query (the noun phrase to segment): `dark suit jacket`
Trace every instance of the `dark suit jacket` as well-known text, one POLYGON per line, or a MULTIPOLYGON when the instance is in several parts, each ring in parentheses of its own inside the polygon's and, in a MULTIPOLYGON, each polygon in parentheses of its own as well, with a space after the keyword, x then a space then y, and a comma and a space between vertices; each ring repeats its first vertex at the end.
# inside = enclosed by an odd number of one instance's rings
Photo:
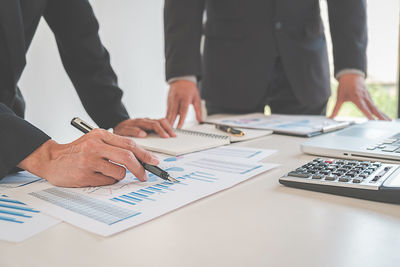
MULTIPOLYGON (((98 24, 88 0, 0 0, 0 178, 8 173, 22 160, 50 138, 44 133, 23 119, 24 113, 24 102, 21 94, 17 86, 18 81, 25 66, 25 55, 35 32, 40 19, 43 16, 55 36, 63 64, 76 89, 85 108, 94 121, 102 128, 110 128, 129 117, 121 101, 122 93, 117 84, 117 78, 110 65, 109 54, 103 46, 98 35, 98 24)), ((46 73, 39 74, 45 80, 46 73)), ((54 99, 54 101, 64 101, 61 99, 54 99)))
MULTIPOLYGON (((261 105, 270 80, 270 74, 276 59, 279 55, 288 79, 298 100, 305 105, 321 106, 330 96, 330 77, 325 36, 320 14, 319 0, 165 0, 164 15, 166 67, 166 79, 188 75, 196 75, 201 82, 201 96, 214 105, 231 110, 261 105), (200 40, 203 32, 205 36, 204 53, 200 55, 200 40), (203 14, 206 10, 206 22, 203 29, 203 14)), ((331 35, 333 42, 335 73, 343 69, 352 68, 366 72, 366 48, 367 42, 366 19, 366 0, 328 0, 331 35)))

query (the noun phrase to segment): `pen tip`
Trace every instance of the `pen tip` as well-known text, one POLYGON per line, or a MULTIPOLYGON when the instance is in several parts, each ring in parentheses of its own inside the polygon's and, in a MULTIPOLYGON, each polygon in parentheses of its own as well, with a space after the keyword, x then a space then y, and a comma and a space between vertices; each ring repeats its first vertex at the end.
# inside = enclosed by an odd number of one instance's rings
POLYGON ((180 181, 170 176, 168 176, 168 180, 175 183, 179 183, 180 181))

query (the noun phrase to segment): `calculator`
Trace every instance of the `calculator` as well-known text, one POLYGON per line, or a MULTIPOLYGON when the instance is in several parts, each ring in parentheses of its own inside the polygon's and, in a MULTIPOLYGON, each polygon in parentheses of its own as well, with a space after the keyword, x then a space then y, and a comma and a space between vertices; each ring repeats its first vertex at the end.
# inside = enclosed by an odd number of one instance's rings
POLYGON ((400 203, 400 171, 399 164, 392 164, 375 161, 365 161, 334 159, 317 158, 312 161, 288 173, 279 179, 280 183, 286 186, 351 197, 383 202, 396 203, 400 203))

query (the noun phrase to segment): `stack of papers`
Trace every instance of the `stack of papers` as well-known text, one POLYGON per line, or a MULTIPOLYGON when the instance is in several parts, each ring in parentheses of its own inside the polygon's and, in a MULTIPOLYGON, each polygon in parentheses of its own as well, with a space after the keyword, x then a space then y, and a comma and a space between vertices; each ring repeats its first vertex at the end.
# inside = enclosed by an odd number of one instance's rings
POLYGON ((305 136, 309 137, 344 128, 352 124, 348 121, 342 122, 331 119, 324 116, 308 115, 286 115, 274 114, 267 116, 261 113, 251 113, 253 114, 239 115, 217 116, 215 117, 211 116, 206 119, 206 122, 210 123, 226 125, 233 127, 239 127, 253 129, 271 130, 275 133, 279 133, 292 135, 305 136))
POLYGON ((43 179, 29 184, 8 190, 7 194, 20 201, 28 204, 35 209, 86 230, 104 236, 108 236, 145 222, 202 198, 233 186, 248 179, 278 166, 277 164, 266 164, 258 161, 272 154, 274 150, 269 150, 231 146, 224 146, 182 156, 174 157, 160 155, 160 167, 169 172, 169 174, 180 181, 180 183, 172 183, 161 179, 151 174, 147 182, 141 182, 129 172, 122 181, 110 186, 79 188, 63 188, 53 186, 43 179))

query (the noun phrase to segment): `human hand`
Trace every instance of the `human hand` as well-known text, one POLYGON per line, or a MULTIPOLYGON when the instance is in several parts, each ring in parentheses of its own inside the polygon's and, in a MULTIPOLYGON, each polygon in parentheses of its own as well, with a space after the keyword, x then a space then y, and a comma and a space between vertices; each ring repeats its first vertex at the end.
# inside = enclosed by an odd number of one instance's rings
POLYGON ((157 165, 159 162, 157 158, 137 145, 131 138, 119 136, 102 129, 95 129, 69 144, 59 144, 52 140, 46 142, 18 164, 18 167, 26 170, 49 181, 52 185, 67 187, 79 187, 109 185, 117 182, 125 177, 127 169, 137 177, 141 182, 147 180, 147 175, 143 167, 138 160, 142 161, 149 164, 157 165), (116 164, 125 165, 125 168, 116 164))
POLYGON ((156 120, 147 118, 142 119, 129 119, 121 122, 114 128, 113 133, 124 136, 141 137, 143 138, 147 136, 146 130, 149 131, 154 131, 161 137, 165 138, 172 137, 177 137, 173 130, 169 122, 165 118, 156 120))
POLYGON ((187 113, 188 108, 191 103, 194 107, 197 121, 202 123, 201 113, 201 100, 198 89, 196 84, 190 81, 183 80, 179 80, 170 84, 167 103, 167 113, 166 117, 170 124, 173 125, 179 113, 179 117, 178 128, 181 128, 185 120, 187 113))
POLYGON ((334 109, 330 118, 336 117, 344 102, 350 101, 354 103, 363 114, 370 120, 375 120, 374 116, 380 120, 390 120, 390 118, 379 110, 374 104, 371 98, 369 93, 366 88, 364 79, 361 75, 357 74, 342 74, 339 79, 339 83, 337 95, 337 100, 334 109))

